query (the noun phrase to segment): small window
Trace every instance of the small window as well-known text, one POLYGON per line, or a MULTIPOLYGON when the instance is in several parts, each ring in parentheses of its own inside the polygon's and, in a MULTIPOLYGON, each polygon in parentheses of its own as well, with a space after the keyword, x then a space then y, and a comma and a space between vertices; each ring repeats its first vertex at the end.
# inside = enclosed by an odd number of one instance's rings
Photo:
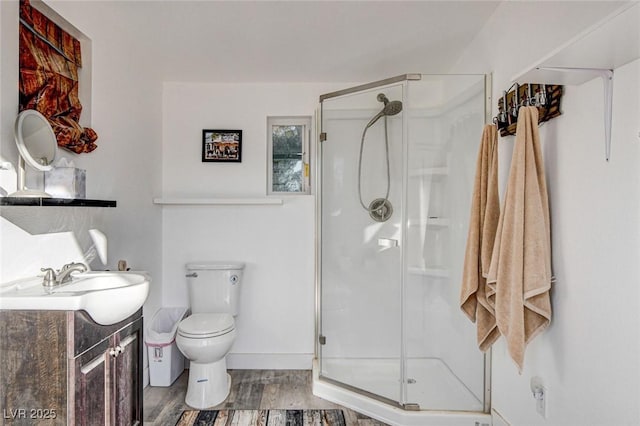
POLYGON ((309 175, 309 145, 311 126, 311 117, 268 117, 268 194, 310 194, 309 175))

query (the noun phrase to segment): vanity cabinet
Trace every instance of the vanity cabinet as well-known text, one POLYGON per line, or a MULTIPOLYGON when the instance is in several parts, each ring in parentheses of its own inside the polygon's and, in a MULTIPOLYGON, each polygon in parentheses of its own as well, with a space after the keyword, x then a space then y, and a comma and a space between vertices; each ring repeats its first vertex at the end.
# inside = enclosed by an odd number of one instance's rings
MULTIPOLYGON (((75 404, 75 425, 134 425, 142 422, 141 417, 142 398, 138 390, 143 386, 140 378, 142 353, 142 318, 139 318, 99 342, 93 347, 74 358, 75 404)), ((90 342, 92 336, 96 336, 101 330, 92 330, 91 323, 85 323, 87 330, 82 331, 90 342)))
POLYGON ((132 316, 119 323, 108 326, 98 325, 83 311, 0 311, 0 358, 3 364, 0 374, 0 404, 3 410, 2 424, 13 425, 28 425, 36 423, 40 425, 129 425, 142 424, 142 357, 143 353, 142 314, 140 310, 132 316))

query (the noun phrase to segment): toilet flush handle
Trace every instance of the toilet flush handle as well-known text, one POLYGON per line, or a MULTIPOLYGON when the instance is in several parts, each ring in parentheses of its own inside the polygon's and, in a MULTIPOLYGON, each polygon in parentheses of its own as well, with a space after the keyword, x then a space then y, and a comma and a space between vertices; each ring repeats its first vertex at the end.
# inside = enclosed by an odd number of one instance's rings
POLYGON ((192 273, 184 275, 189 278, 191 277, 196 278, 198 277, 198 274, 195 272, 192 273))

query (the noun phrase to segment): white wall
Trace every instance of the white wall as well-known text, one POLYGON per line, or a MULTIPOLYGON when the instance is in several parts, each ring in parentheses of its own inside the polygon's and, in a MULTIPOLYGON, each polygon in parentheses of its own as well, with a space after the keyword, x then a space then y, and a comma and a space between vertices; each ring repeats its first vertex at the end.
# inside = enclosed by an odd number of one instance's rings
MULTIPOLYGON (((557 280, 552 289, 553 320, 550 328, 532 342, 527 349, 523 373, 519 376, 502 340, 494 345, 492 371, 493 406, 511 425, 628 425, 640 423, 639 357, 640 270, 637 260, 640 256, 640 215, 639 134, 640 62, 636 61, 615 71, 612 159, 608 164, 604 158, 602 83, 597 79, 576 87, 566 87, 562 105, 563 115, 543 125, 541 131, 551 212, 553 255, 553 269, 557 280), (539 376, 548 390, 547 420, 537 414, 529 383, 533 376, 539 376)), ((597 3, 587 4, 580 17, 563 13, 562 4, 544 3, 555 10, 519 2, 505 2, 497 9, 493 21, 489 23, 461 59, 456 70, 494 71, 494 100, 510 85, 510 78, 569 38, 579 29, 604 16, 610 8, 597 3), (537 32, 535 37, 517 29, 518 21, 505 19, 512 12, 511 8, 520 8, 532 23, 545 20, 545 28, 554 28, 553 32, 537 32)), ((514 137, 500 139, 501 171, 507 170, 514 137)))
MULTIPOLYGON (((17 226, 11 221, 0 215, 0 233, 5 241, 10 241, 11 247, 7 244, 0 245, 0 285, 5 283, 24 278, 41 274, 40 269, 44 267, 56 267, 73 262, 83 262, 87 264, 91 263, 85 254, 89 251, 83 249, 73 232, 48 232, 41 234, 33 234, 17 226)), ((26 208, 16 209, 21 213, 26 213, 26 208)))
MULTIPOLYGON (((280 206, 163 206, 163 304, 169 306, 187 306, 188 301, 184 267, 187 262, 209 260, 231 260, 247 262, 241 291, 240 313, 236 319, 238 336, 228 359, 230 368, 310 368, 314 345, 314 196, 288 196, 280 206)), ((161 195, 165 197, 256 197, 266 195, 267 116, 313 116, 318 102, 318 96, 345 85, 301 84, 209 84, 166 82, 163 88, 163 187, 161 195), (242 129, 242 163, 201 163, 202 129, 224 129, 242 129)))
POLYGON ((527 353, 527 366, 522 376, 517 376, 503 345, 494 352, 494 406, 513 424, 595 425, 602 424, 632 425, 640 423, 640 396, 639 377, 640 337, 638 333, 640 321, 640 271, 637 260, 640 255, 639 197, 640 179, 637 169, 640 152, 638 141, 640 108, 638 104, 640 60, 616 70, 614 97, 613 149, 609 164, 604 158, 602 83, 597 79, 578 87, 567 87, 564 100, 564 116, 543 129, 544 152, 551 209, 553 260, 553 268, 557 281, 553 287, 552 302, 554 313, 551 328, 530 346, 527 353), (549 388, 549 419, 545 422, 535 414, 533 399, 528 391, 529 378, 539 375, 549 388))
POLYGON ((157 306, 160 300, 161 278, 161 233, 161 211, 151 203, 151 195, 159 190, 161 183, 161 85, 158 77, 153 74, 153 66, 143 54, 145 46, 136 45, 137 27, 119 25, 128 14, 145 6, 134 3, 126 7, 113 8, 108 2, 72 2, 56 1, 49 4, 53 8, 92 40, 92 126, 99 134, 98 149, 92 153, 71 157, 82 167, 87 169, 87 197, 113 199, 119 204, 109 216, 107 226, 109 242, 110 265, 115 265, 119 259, 126 259, 133 269, 149 270, 154 281, 147 307, 157 306))
MULTIPOLYGON (((92 126, 98 133, 98 149, 90 154, 74 155, 67 153, 63 155, 73 159, 77 165, 87 170, 87 198, 116 200, 118 204, 114 210, 81 208, 81 213, 43 208, 26 220, 14 219, 20 225, 27 228, 36 224, 40 232, 53 232, 60 229, 61 220, 65 229, 80 232, 86 218, 98 216, 100 229, 107 235, 109 243, 109 268, 114 269, 119 259, 126 259, 132 268, 149 271, 153 279, 149 297, 145 307, 145 315, 151 315, 160 304, 162 279, 161 271, 161 210, 151 203, 152 194, 159 192, 161 167, 161 84, 153 72, 153 67, 135 43, 137 26, 119 27, 130 9, 134 11, 145 6, 134 3, 118 8, 110 7, 109 2, 69 2, 55 1, 48 4, 92 40, 93 79, 92 84, 92 126)), ((3 0, 0 5, 2 61, 0 69, 0 88, 2 96, 0 107, 0 159, 10 161, 15 165, 17 153, 13 139, 13 122, 17 113, 18 28, 18 1, 3 0)), ((11 207, 3 208, 5 216, 11 207)), ((12 244, 3 238, 1 244, 12 244)))

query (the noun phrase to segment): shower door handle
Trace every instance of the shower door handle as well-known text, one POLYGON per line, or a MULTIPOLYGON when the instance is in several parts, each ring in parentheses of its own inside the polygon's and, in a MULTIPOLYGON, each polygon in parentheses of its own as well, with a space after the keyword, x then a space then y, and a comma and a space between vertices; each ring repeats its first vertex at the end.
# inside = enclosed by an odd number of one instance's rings
POLYGON ((378 246, 385 248, 391 248, 398 247, 399 244, 397 239, 383 238, 378 238, 378 246))

